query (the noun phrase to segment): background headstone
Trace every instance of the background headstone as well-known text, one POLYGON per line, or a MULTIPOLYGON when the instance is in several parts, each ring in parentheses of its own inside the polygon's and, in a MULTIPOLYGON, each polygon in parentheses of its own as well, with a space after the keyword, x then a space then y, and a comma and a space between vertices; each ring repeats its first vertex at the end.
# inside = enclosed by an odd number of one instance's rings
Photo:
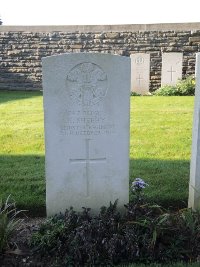
POLYGON ((130 58, 107 54, 78 53, 76 54, 65 54, 43 58, 43 79, 44 101, 45 130, 46 192, 47 216, 63 211, 71 206, 76 210, 82 210, 82 207, 91 207, 94 213, 99 212, 99 208, 104 205, 108 206, 110 201, 113 202, 117 199, 119 200, 119 208, 122 208, 124 204, 128 202, 129 188, 129 121, 130 77, 130 58))
POLYGON ((161 86, 168 85, 176 85, 177 81, 182 78, 182 69, 183 53, 177 53, 173 52, 175 53, 163 53, 162 56, 162 65, 161 82, 161 86))
POLYGON ((149 85, 150 65, 150 54, 141 53, 137 53, 135 54, 131 54, 131 90, 132 92, 136 92, 140 94, 144 95, 149 93, 149 85))
POLYGON ((198 53, 196 57, 196 79, 195 100, 194 109, 193 122, 192 143, 192 150, 190 168, 190 175, 189 194, 188 205, 189 207, 194 209, 195 210, 199 210, 200 208, 200 53, 198 53))

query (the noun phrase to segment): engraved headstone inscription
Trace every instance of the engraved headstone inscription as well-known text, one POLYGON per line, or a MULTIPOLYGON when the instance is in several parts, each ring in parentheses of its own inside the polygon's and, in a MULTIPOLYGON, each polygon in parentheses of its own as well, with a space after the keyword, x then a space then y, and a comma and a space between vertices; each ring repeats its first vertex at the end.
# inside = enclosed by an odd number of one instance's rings
POLYGON ((134 53, 136 54, 131 54, 131 90, 132 92, 136 92, 140 94, 144 95, 149 93, 149 86, 150 78, 149 80, 150 70, 150 54, 140 53, 134 53))
POLYGON ((183 54, 180 52, 177 53, 173 52, 174 53, 163 53, 162 56, 162 67, 161 84, 162 86, 167 85, 174 85, 177 83, 178 79, 181 79, 182 77, 182 68, 183 54))
POLYGON ((130 74, 130 58, 115 55, 92 53, 76 53, 72 54, 65 54, 47 57, 42 59, 43 71, 44 116, 45 120, 45 158, 46 180, 46 195, 47 215, 50 216, 63 211, 72 206, 75 210, 79 211, 84 207, 88 207, 92 209, 93 213, 98 213, 100 207, 118 199, 119 203, 119 209, 128 202, 129 188, 129 118, 130 74))

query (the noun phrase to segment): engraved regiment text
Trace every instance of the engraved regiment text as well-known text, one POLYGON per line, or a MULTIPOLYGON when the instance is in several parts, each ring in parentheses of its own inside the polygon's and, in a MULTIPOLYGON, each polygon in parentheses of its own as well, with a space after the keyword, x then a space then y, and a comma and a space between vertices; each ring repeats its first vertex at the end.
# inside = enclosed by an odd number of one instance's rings
POLYGON ((103 111, 100 111, 96 110, 94 111, 65 111, 61 116, 63 117, 62 120, 61 135, 77 135, 84 136, 108 134, 113 134, 115 131, 115 127, 114 123, 108 121, 106 116, 103 111))
POLYGON ((115 126, 113 122, 109 121, 108 116, 105 112, 101 105, 102 101, 106 97, 108 88, 107 75, 104 71, 99 65, 89 62, 83 62, 73 67, 68 73, 66 79, 66 84, 68 95, 68 100, 70 100, 70 103, 66 109, 60 114, 61 124, 62 125, 60 134, 68 136, 70 135, 77 136, 87 136, 107 134, 113 134, 115 131, 115 126))

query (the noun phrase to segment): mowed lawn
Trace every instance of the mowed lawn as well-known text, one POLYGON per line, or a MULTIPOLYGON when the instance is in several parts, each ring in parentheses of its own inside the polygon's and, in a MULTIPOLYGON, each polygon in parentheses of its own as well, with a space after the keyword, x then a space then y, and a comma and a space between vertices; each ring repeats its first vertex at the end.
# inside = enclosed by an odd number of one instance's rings
MULTIPOLYGON (((189 166, 191 150, 193 108, 194 101, 194 97, 131 97, 130 160, 130 183, 134 178, 141 177, 150 185, 146 190, 146 195, 148 199, 164 206, 174 208, 187 206, 189 175, 189 166)), ((33 215, 45 215, 45 182, 44 159, 44 140, 43 109, 42 104, 43 100, 41 92, 0 92, 0 198, 5 199, 9 194, 14 198, 19 208, 27 209, 33 215)))

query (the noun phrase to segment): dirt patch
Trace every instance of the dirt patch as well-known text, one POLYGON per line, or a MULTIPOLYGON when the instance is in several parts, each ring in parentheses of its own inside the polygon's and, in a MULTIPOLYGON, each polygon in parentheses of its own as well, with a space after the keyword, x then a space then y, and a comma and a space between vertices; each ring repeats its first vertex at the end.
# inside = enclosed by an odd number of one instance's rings
POLYGON ((31 237, 33 233, 37 231, 42 223, 45 222, 45 218, 25 218, 20 224, 16 230, 11 240, 10 248, 6 250, 3 254, 0 254, 0 266, 3 267, 40 267, 51 266, 50 263, 50 259, 45 259, 45 260, 37 255, 35 255, 34 251, 32 251, 29 245, 29 242, 31 237))

